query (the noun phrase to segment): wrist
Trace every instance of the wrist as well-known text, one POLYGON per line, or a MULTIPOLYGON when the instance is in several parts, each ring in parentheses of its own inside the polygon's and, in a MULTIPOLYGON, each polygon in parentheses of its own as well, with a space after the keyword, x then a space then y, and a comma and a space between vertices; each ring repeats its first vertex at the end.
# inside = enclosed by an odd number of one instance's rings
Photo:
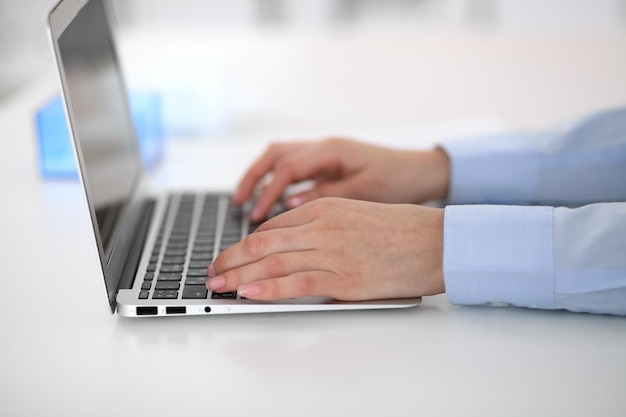
POLYGON ((444 200, 448 197, 450 178, 451 165, 449 155, 441 148, 436 148, 429 152, 432 163, 431 170, 432 170, 433 198, 435 200, 444 200))
POLYGON ((443 149, 437 148, 427 151, 415 151, 410 154, 410 164, 411 168, 408 172, 409 174, 406 179, 405 189, 413 189, 410 202, 420 204, 430 201, 446 200, 448 196, 449 185, 451 176, 450 169, 450 160, 447 154, 443 149))
POLYGON ((444 227, 445 209, 425 207, 417 205, 413 205, 415 212, 413 218, 417 220, 416 227, 412 232, 415 239, 410 246, 417 255, 417 261, 415 272, 417 286, 416 293, 421 296, 426 296, 440 294, 445 292, 445 285, 443 269, 444 245, 444 227))
POLYGON ((430 294, 424 294, 427 295, 431 295, 440 294, 445 292, 445 283, 443 269, 444 239, 444 233, 445 209, 433 209, 433 219, 432 224, 434 228, 432 245, 433 255, 432 253, 433 265, 433 269, 430 294))

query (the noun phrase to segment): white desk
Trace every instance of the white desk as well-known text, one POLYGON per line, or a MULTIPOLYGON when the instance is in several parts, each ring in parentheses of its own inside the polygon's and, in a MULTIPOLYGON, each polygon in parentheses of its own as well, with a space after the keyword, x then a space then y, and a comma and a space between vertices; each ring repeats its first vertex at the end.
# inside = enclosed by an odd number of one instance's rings
MULTIPOLYGON (((109 314, 94 250, 88 245, 90 228, 77 182, 43 182, 38 175, 32 106, 42 89, 35 86, 0 109, 0 193, 0 237, 2 289, 0 293, 0 326, 2 345, 0 359, 0 416, 9 416, 263 416, 359 416, 476 415, 623 416, 626 412, 626 319, 621 318, 509 308, 456 307, 448 304, 445 296, 427 297, 421 307, 399 311, 375 311, 126 319, 109 314)), ((170 149, 169 157, 159 175, 164 184, 179 182, 233 185, 244 166, 237 167, 219 180, 212 176, 214 158, 196 156, 219 148, 231 157, 246 148, 243 159, 250 158, 263 144, 186 142, 170 149), (188 168, 174 173, 167 168, 186 156, 204 165, 204 171, 188 168)), ((453 128, 471 130, 489 129, 488 124, 464 123, 453 128)))

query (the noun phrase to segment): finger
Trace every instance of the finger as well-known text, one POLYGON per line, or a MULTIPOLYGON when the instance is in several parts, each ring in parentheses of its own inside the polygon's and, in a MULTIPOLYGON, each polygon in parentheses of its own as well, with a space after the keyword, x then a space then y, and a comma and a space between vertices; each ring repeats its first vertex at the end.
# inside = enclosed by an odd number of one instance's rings
POLYGON ((288 208, 293 209, 301 206, 311 201, 325 197, 357 198, 357 194, 355 191, 361 188, 356 177, 347 177, 349 178, 342 179, 319 182, 313 187, 311 189, 289 196, 286 202, 288 208))
POLYGON ((326 146, 321 146, 317 145, 310 148, 302 149, 276 162, 274 169, 274 177, 264 189, 251 214, 252 221, 258 221, 264 218, 273 206, 282 196, 288 186, 294 183, 315 178, 322 174, 325 175, 335 175, 341 168, 336 152, 326 146))
POLYGON ((270 145, 260 158, 249 168, 240 182, 235 193, 234 200, 237 204, 241 204, 248 200, 252 195, 255 188, 259 183, 272 169, 277 160, 299 148, 310 144, 304 142, 294 142, 292 143, 281 143, 270 145))
POLYGON ((240 286, 261 280, 286 276, 303 271, 314 270, 321 261, 319 258, 319 252, 313 253, 310 251, 295 251, 293 252, 275 253, 263 258, 258 261, 247 264, 237 268, 231 269, 210 279, 207 283, 208 288, 217 292, 227 292, 237 290, 240 286))
POLYGON ((335 298, 339 298, 341 291, 338 285, 339 281, 334 273, 323 270, 314 270, 310 271, 299 272, 283 277, 269 279, 258 281, 240 286, 237 290, 240 295, 247 298, 261 300, 275 300, 295 298, 310 296, 327 296, 335 298))
POLYGON ((272 179, 268 185, 264 187, 250 215, 253 222, 258 222, 267 218, 268 214, 276 203, 283 195, 288 186, 293 183, 299 181, 300 178, 305 179, 305 175, 297 175, 297 176, 290 172, 283 172, 278 173, 275 171, 272 179))
POLYGON ((219 254, 209 268, 209 272, 211 276, 215 276, 250 263, 258 261, 272 254, 286 252, 293 252, 311 249, 312 245, 308 235, 304 235, 298 227, 293 228, 281 228, 276 230, 258 231, 249 235, 240 242, 232 246, 219 254))
POLYGON ((366 202, 355 199, 340 198, 334 197, 321 197, 315 200, 294 208, 279 215, 265 221, 256 228, 255 233, 281 229, 302 227, 310 223, 323 216, 333 216, 337 213, 353 210, 362 210, 365 204, 371 207, 379 206, 379 203, 366 202), (339 211, 332 212, 334 209, 339 211))
POLYGON ((306 225, 315 219, 321 212, 326 210, 334 204, 329 198, 328 201, 316 201, 314 205, 304 205, 285 212, 263 222, 256 228, 255 233, 263 232, 273 230, 292 228, 296 228, 306 225))

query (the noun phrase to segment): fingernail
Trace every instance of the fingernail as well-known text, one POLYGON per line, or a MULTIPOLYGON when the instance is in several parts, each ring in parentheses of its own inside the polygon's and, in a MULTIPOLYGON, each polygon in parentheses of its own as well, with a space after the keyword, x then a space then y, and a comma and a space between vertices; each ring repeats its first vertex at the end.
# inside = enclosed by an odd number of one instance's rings
POLYGON ((262 219, 263 215, 261 208, 260 208, 257 206, 256 206, 251 213, 251 218, 253 221, 257 221, 262 219))
POLYGON ((287 205, 291 208, 295 208, 300 206, 306 203, 306 199, 304 196, 300 195, 290 197, 287 201, 287 205))
POLYGON ((210 290, 214 291, 218 291, 224 287, 225 285, 225 280, 224 276, 220 275, 218 275, 208 280, 208 284, 207 284, 210 290))
POLYGON ((261 293, 261 286, 258 284, 247 284, 249 285, 244 285, 239 287, 237 293, 238 291, 239 296, 249 298, 253 298, 257 296, 261 293))
POLYGON ((216 272, 213 263, 211 263, 208 268, 208 276, 212 278, 216 276, 216 272))
POLYGON ((233 201, 236 203, 240 203, 242 199, 242 194, 243 194, 241 190, 237 190, 233 196, 233 201))

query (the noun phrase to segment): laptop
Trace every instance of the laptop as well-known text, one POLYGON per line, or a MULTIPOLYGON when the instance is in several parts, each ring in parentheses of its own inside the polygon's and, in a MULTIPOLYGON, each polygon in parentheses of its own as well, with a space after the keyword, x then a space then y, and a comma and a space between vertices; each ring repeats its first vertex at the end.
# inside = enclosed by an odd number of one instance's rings
POLYGON ((65 108, 79 173, 93 228, 93 244, 97 246, 105 289, 112 312, 129 317, 201 315, 326 310, 344 310, 411 307, 420 304, 420 298, 355 302, 343 302, 325 297, 308 297, 270 302, 258 301, 242 298, 236 292, 213 293, 206 288, 208 264, 223 250, 253 232, 254 227, 249 220, 249 208, 234 205, 228 193, 193 190, 182 192, 156 192, 150 186, 150 177, 142 161, 109 19, 109 4, 102 0, 62 0, 50 11, 48 25, 61 83, 65 108))

